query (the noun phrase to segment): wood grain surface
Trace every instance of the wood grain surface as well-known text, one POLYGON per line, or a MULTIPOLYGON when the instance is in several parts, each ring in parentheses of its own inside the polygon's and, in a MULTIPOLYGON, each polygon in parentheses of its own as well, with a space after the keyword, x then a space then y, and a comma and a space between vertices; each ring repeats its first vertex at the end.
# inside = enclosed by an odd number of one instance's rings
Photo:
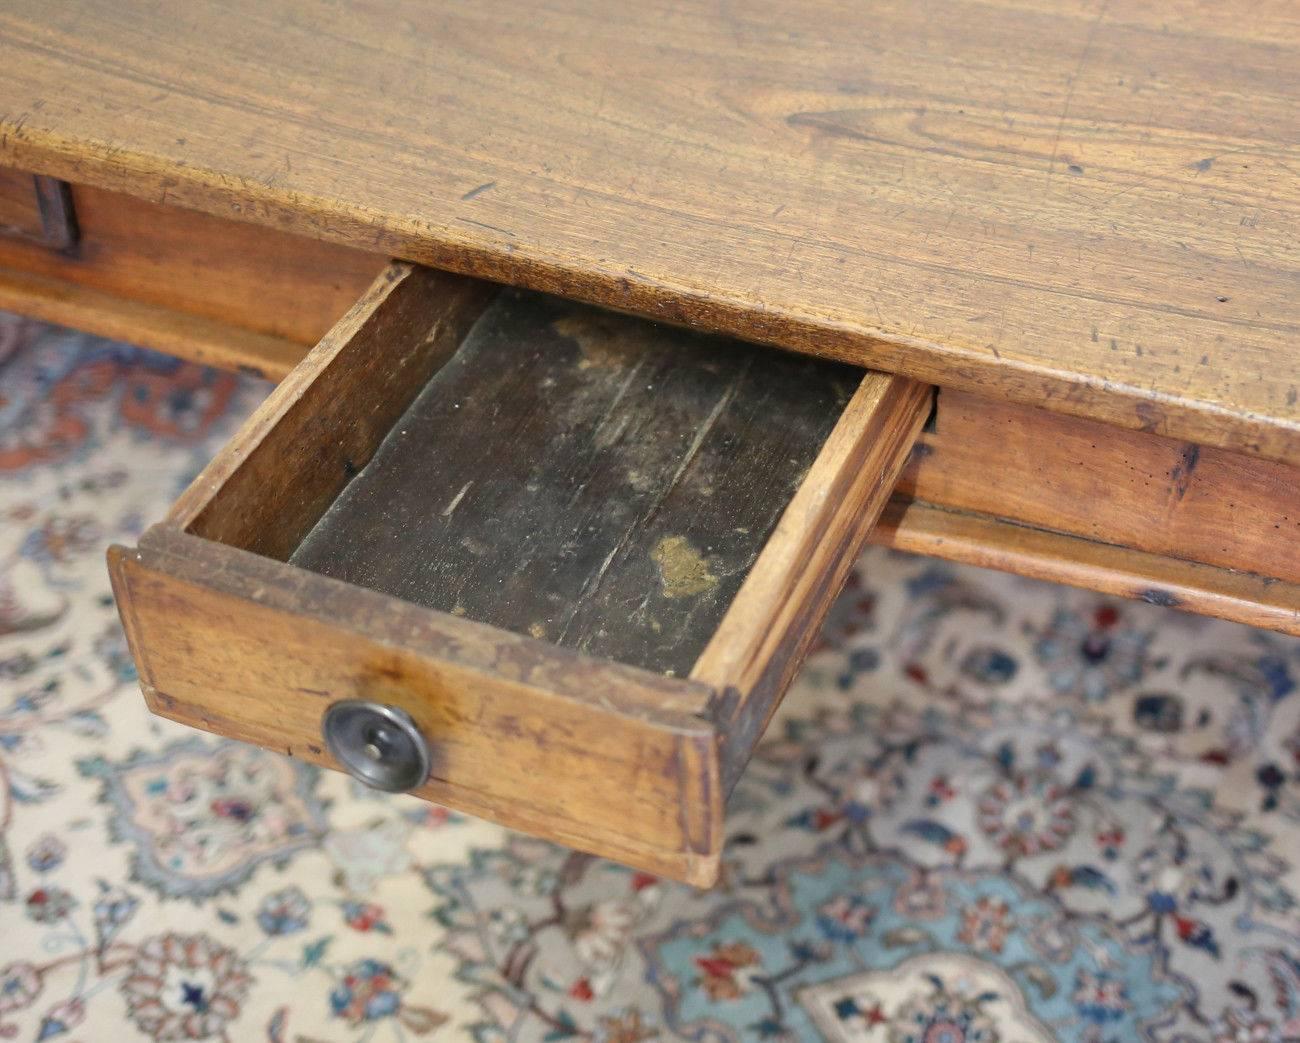
POLYGON ((277 379, 289 373, 308 351, 304 344, 257 332, 236 324, 189 313, 100 290, 61 278, 39 275, 0 266, 0 309, 173 355, 199 363, 277 379))
POLYGON ((300 0, 199 0, 176 6, 148 0, 8 0, 0 10, 0 160, 13 165, 497 279, 1174 437, 1300 463, 1300 175, 1300 7, 1291 0, 932 0, 703 3, 493 0, 456 6, 404 0, 342 5, 300 0))
POLYGON ((270 394, 174 504, 168 519, 202 537, 282 560, 288 557, 337 496, 361 470, 433 372, 454 355, 463 338, 497 290, 493 285, 399 262, 390 265, 310 353, 270 394), (389 353, 389 365, 376 368, 374 358, 382 351, 389 353))
POLYGON ((1300 468, 1147 434, 1119 430, 1091 421, 947 390, 939 395, 933 430, 922 434, 897 490, 910 498, 1175 558, 1300 584, 1300 468))
POLYGON ((321 716, 333 700, 359 698, 401 707, 415 720, 432 747, 432 776, 416 792, 425 798, 666 876, 708 886, 718 872, 722 819, 714 727, 705 716, 712 693, 703 686, 585 657, 524 637, 402 602, 159 524, 142 536, 140 549, 110 548, 108 567, 149 708, 167 718, 319 764, 337 767, 321 736, 321 716))
POLYGON ((299 567, 592 655, 685 677, 734 598, 863 376, 852 367, 695 334, 535 294, 507 290, 490 305, 451 359, 435 373, 358 476, 354 477, 289 559, 299 567))
MULTIPOLYGON (((358 298, 387 262, 385 258, 324 242, 82 185, 73 185, 71 201, 80 235, 74 249, 59 250, 28 240, 0 235, 0 271, 8 275, 9 293, 2 306, 210 363, 246 369, 276 379, 282 377, 358 298), (229 346, 222 350, 220 330, 229 346), (211 337, 195 332, 211 329, 211 337)), ((39 229, 31 175, 0 168, 0 225, 4 225, 7 198, 26 205, 39 229)))
POLYGON ((10 240, 40 241, 45 234, 33 175, 29 172, 0 168, 0 243, 10 240))
POLYGON ((78 226, 72 205, 70 185, 60 179, 0 168, 0 242, 15 239, 32 242, 50 252, 64 252, 74 247, 78 239, 78 226))
POLYGON ((718 628, 691 671, 691 678, 713 685, 720 694, 714 712, 723 740, 721 781, 729 794, 813 642, 887 501, 931 406, 932 388, 894 375, 868 372, 865 376, 718 628))
POLYGON ((900 496, 892 498, 870 536, 871 543, 1003 571, 1300 636, 1300 584, 1155 554, 1077 536, 1036 528, 975 512, 948 509, 900 496))

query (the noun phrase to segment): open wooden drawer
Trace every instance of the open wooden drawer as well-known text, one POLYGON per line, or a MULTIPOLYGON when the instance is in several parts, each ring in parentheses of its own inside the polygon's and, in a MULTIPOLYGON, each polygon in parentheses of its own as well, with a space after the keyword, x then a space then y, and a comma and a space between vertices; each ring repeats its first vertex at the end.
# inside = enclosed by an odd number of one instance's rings
POLYGON ((930 389, 908 380, 701 335, 396 263, 287 378, 136 549, 110 549, 113 584, 149 706, 162 716, 323 764, 410 768, 411 743, 424 744, 411 787, 420 796, 665 875, 707 886, 718 874, 724 802, 889 495, 928 410, 930 389), (360 703, 331 716, 341 730, 321 737, 330 707, 360 703))

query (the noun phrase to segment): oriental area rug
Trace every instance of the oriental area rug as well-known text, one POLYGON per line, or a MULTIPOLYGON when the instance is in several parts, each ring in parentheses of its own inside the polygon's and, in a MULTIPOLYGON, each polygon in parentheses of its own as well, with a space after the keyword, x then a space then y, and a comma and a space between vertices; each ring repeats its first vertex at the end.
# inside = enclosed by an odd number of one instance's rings
POLYGON ((370 793, 346 777, 152 718, 143 706, 110 594, 103 552, 154 522, 266 392, 269 385, 31 321, 0 315, 0 1040, 94 1043, 190 1040, 283 1043, 824 1040, 833 1043, 1041 1043, 1046 1040, 1275 1043, 1300 1037, 1300 641, 1148 606, 875 549, 868 551, 730 803, 724 882, 699 892, 407 798, 370 793))

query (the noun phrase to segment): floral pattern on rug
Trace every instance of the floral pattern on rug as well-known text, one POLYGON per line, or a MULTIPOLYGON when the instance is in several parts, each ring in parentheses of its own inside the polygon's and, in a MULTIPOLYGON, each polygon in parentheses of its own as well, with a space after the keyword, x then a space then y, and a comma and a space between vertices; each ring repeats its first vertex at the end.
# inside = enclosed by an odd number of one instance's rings
POLYGON ((1037 1043, 1044 1040, 1275 1043, 1300 1038, 1300 642, 1158 608, 872 549, 863 558, 804 670, 731 799, 723 882, 702 893, 409 799, 366 792, 347 778, 153 718, 143 708, 110 596, 102 553, 156 519, 267 390, 267 385, 37 323, 0 315, 0 1039, 378 1043, 426 1038, 512 1042, 825 1040, 861 1043, 1037 1043))

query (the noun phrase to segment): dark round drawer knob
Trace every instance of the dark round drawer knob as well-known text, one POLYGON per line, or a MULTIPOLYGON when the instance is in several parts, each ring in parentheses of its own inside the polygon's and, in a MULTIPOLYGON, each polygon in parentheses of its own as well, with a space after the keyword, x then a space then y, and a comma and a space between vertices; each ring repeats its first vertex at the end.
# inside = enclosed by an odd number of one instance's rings
POLYGON ((401 709, 383 704, 361 701, 341 701, 330 706, 323 717, 323 734, 330 751, 352 776, 370 787, 389 792, 405 792, 422 784, 428 777, 431 767, 429 747, 411 717, 401 709))

